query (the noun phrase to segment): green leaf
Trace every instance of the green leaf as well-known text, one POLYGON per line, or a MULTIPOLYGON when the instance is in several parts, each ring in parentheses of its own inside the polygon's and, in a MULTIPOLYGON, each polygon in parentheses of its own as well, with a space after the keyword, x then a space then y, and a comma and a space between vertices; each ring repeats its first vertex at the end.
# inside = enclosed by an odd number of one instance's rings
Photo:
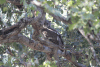
POLYGON ((98 32, 98 30, 94 30, 94 33, 97 34, 98 32))
POLYGON ((5 12, 9 9, 7 7, 3 7, 3 12, 5 12))
POLYGON ((40 65, 39 67, 44 67, 44 65, 40 65))
POLYGON ((28 13, 28 17, 32 17, 34 15, 32 13, 28 13))
POLYGON ((100 26, 99 24, 100 20, 98 19, 97 18, 93 24, 94 26, 99 25, 100 26))
POLYGON ((72 60, 75 61, 75 58, 72 54, 72 60))
POLYGON ((81 3, 80 0, 77 0, 76 5, 79 5, 81 3))
POLYGON ((95 19, 95 18, 93 14, 86 14, 86 13, 82 15, 82 19, 91 20, 89 19, 93 20, 95 19))
POLYGON ((32 6, 31 9, 34 10, 36 8, 32 6))
POLYGON ((66 1, 67 0, 62 0, 62 3, 65 3, 66 1))
POLYGON ((47 2, 50 6, 52 3, 52 1, 47 1, 47 2))
POLYGON ((46 0, 39 0, 37 1, 43 2, 46 0))
POLYGON ((5 64, 2 62, 0 62, 0 66, 3 65, 5 64))
POLYGON ((72 16, 72 23, 77 23, 79 21, 80 17, 76 15, 77 16, 72 16))
POLYGON ((6 0, 0 0, 0 4, 2 4, 6 3, 6 0))
POLYGON ((83 29, 85 31, 85 35, 86 34, 90 33, 91 30, 86 27, 83 29))
POLYGON ((36 11, 36 15, 37 17, 40 12, 38 11, 36 11))
POLYGON ((100 11, 98 10, 96 11, 94 11, 93 14, 96 18, 97 17, 100 15, 100 11))
POLYGON ((74 12, 78 12, 78 9, 76 8, 72 8, 71 11, 74 12))
POLYGON ((24 3, 23 2, 23 0, 20 0, 20 4, 24 3))
POLYGON ((72 6, 73 2, 74 1, 69 1, 67 4, 70 6, 72 6))
POLYGON ((75 23, 71 24, 69 26, 69 31, 74 29, 74 27, 75 29, 77 24, 75 23))
POLYGON ((82 58, 79 58, 78 61, 80 64, 82 62, 82 58))

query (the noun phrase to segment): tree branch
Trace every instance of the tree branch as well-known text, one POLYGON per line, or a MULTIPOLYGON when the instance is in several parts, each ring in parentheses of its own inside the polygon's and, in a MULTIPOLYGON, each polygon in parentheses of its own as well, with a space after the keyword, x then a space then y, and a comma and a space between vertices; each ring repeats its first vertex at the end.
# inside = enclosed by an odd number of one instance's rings
POLYGON ((47 47, 42 45, 38 42, 30 39, 26 37, 21 34, 18 34, 18 35, 10 37, 11 38, 7 38, 4 40, 0 40, 0 44, 3 43, 7 43, 18 42, 27 46, 34 50, 36 50, 44 52, 51 52, 51 49, 47 47))
POLYGON ((85 34, 83 30, 81 29, 79 29, 80 33, 83 35, 90 45, 90 48, 93 54, 94 58, 98 64, 99 66, 100 64, 100 63, 96 55, 96 53, 94 49, 93 45, 89 39, 85 34))
POLYGON ((0 39, 11 38, 9 37, 19 34, 17 33, 21 33, 19 32, 28 25, 32 20, 33 19, 28 18, 24 18, 20 20, 20 21, 13 25, 4 29, 0 30, 0 39))
POLYGON ((72 24, 71 19, 66 20, 68 19, 64 17, 63 17, 59 12, 60 16, 57 16, 53 13, 47 10, 51 10, 47 8, 44 8, 41 3, 33 0, 31 3, 42 9, 43 11, 49 13, 53 18, 59 21, 61 21, 65 23, 66 24, 71 24, 71 22, 72 24), (45 10, 46 10, 47 11, 45 11, 45 10))

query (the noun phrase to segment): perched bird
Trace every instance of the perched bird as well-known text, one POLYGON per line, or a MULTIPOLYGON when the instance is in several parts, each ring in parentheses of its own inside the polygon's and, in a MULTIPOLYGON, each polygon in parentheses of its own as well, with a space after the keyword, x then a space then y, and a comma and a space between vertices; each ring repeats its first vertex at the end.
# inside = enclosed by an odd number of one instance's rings
MULTIPOLYGON (((60 46, 62 49, 63 47, 64 44, 60 33, 51 27, 51 22, 47 20, 46 20, 43 26, 43 29, 41 31, 44 38, 47 39, 53 43, 60 46)), ((60 50, 62 51, 64 50, 60 50)))

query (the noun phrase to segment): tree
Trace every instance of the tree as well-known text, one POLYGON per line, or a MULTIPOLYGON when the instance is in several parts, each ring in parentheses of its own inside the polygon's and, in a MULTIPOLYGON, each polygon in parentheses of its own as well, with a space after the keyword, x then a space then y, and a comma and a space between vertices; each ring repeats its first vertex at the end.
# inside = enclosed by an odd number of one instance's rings
MULTIPOLYGON (((100 10, 99 4, 100 4, 99 0, 92 0, 88 1, 84 0, 58 0, 47 0, 49 1, 41 0, 36 0, 38 1, 32 0, 0 0, 0 66, 3 67, 8 67, 6 66, 13 67, 18 66, 31 67, 35 66, 36 67, 49 67, 47 66, 56 67, 86 67, 90 66, 90 67, 94 66, 96 67, 100 66, 100 49, 99 51, 100 45, 100 31, 99 33, 100 25, 100 14, 99 10, 100 10), (51 24, 49 24, 53 30, 54 32, 61 33, 58 35, 61 35, 64 42, 64 48, 61 48, 60 44, 56 44, 52 41, 47 40, 49 39, 44 39, 42 35, 41 29, 43 29, 44 23, 50 22, 51 20, 51 24)), ((54 35, 55 34, 51 35, 53 37, 54 35)), ((52 32, 51 30, 50 34, 52 32)))

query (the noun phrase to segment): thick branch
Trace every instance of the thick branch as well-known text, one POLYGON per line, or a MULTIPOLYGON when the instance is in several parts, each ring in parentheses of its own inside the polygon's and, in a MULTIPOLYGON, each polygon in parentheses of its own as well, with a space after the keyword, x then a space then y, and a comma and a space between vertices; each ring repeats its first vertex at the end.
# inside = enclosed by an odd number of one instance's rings
POLYGON ((15 36, 10 37, 12 38, 7 38, 4 40, 0 40, 0 44, 3 43, 7 43, 18 42, 27 46, 33 49, 34 50, 36 50, 44 52, 51 52, 51 49, 45 46, 43 46, 38 42, 30 39, 26 37, 21 34, 19 34, 15 36))
POLYGON ((4 29, 0 30, 0 39, 11 38, 9 37, 19 34, 17 33, 21 33, 19 32, 28 25, 28 24, 33 20, 28 18, 24 18, 20 20, 20 21, 13 25, 4 29))

